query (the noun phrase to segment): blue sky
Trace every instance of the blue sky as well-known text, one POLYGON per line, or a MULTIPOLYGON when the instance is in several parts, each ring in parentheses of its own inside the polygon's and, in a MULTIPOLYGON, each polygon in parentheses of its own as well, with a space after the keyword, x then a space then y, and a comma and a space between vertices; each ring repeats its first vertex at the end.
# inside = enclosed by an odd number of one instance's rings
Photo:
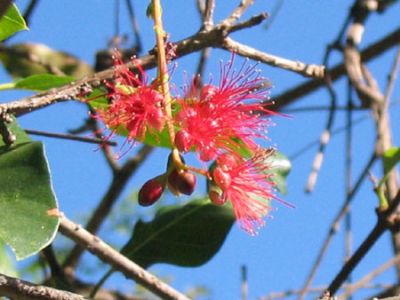
MULTIPOLYGON (((172 275, 174 287, 184 290, 194 285, 204 285, 211 290, 210 299, 240 299, 240 266, 248 266, 250 300, 272 292, 301 287, 330 223, 344 199, 344 134, 334 136, 326 151, 326 156, 315 191, 310 196, 304 193, 306 179, 310 170, 316 147, 292 161, 293 169, 288 178, 288 194, 282 197, 296 206, 294 210, 274 202, 273 218, 267 220, 267 224, 256 237, 249 236, 237 226, 233 228, 220 252, 206 265, 196 268, 186 268, 164 265, 156 265, 150 269, 160 275, 172 275)), ((271 27, 260 26, 233 34, 235 39, 264 51, 290 59, 317 64, 321 63, 326 44, 335 38, 348 12, 349 1, 286 0, 271 27)), ((114 32, 114 1, 87 1, 41 0, 30 24, 30 31, 20 33, 9 42, 16 43, 29 42, 46 44, 50 47, 71 53, 93 65, 96 50, 107 47, 107 42, 114 32)), ((55 189, 61 208, 69 218, 79 221, 87 214, 106 189, 111 177, 101 154, 94 145, 34 137, 45 142, 55 189)), ((291 118, 278 117, 272 120, 277 124, 270 129, 271 145, 276 145, 280 151, 290 157, 306 144, 319 138, 325 123, 327 112, 294 113, 291 118)), ((21 125, 27 128, 60 132, 79 126, 88 113, 83 105, 70 102, 55 105, 20 118, 21 125)), ((163 1, 165 27, 173 42, 194 34, 200 25, 195 8, 195 1, 163 1)), ((372 184, 365 181, 354 202, 353 226, 355 247, 362 241, 374 225, 376 200, 372 192, 372 184)), ((366 120, 354 128, 354 179, 358 174, 368 159, 373 147, 374 127, 368 112, 355 112, 355 118, 364 116, 366 120)), ((362 48, 399 26, 398 17, 399 3, 383 16, 373 15, 368 21, 362 48)), ((316 286, 329 283, 339 269, 344 255, 343 236, 342 230, 337 235, 315 281, 316 286)), ((272 81, 271 97, 305 80, 299 75, 261 64, 263 75, 272 81)), ((167 152, 162 150, 153 153, 149 161, 130 182, 122 198, 126 197, 161 168, 165 167, 167 152)), ((358 277, 387 260, 391 254, 388 236, 384 236, 355 271, 354 278, 358 277)), ((133 1, 143 39, 145 53, 154 46, 154 38, 151 21, 145 17, 145 9, 148 1, 133 1)), ((387 77, 394 54, 394 48, 368 65, 377 79, 381 88, 385 87, 387 77)), ((197 65, 198 53, 179 60, 173 80, 178 86, 182 84, 183 70, 191 74, 197 65)), ((298 101, 293 107, 329 104, 329 95, 324 89, 298 101)), ((230 54, 219 50, 212 50, 206 73, 218 74, 218 60, 229 58, 230 54)), ((227 16, 238 1, 217 1, 215 18, 216 22, 227 16)), ((245 18, 263 11, 271 11, 277 1, 257 1, 246 14, 245 18)), ((107 284, 111 287, 129 289, 133 283, 117 275, 107 284)), ((346 82, 340 79, 335 85, 341 105, 346 103, 346 82)), ((394 143, 399 144, 398 122, 399 109, 397 104, 391 111, 394 122, 394 143)), ((120 29, 131 37, 127 15, 122 9, 120 29)), ((21 98, 26 92, 4 93, 2 101, 21 98)), ((387 272, 376 281, 384 283, 394 281, 394 272, 387 272)), ((345 120, 344 113, 338 112, 334 128, 343 127, 345 120)), ((399 103, 400 92, 397 84, 392 101, 399 103)), ((0 82, 6 82, 11 79, 0 69, 0 82)), ((16 0, 20 8, 26 7, 28 0, 16 0)), ((334 55, 331 64, 341 61, 341 55, 334 55)), ((372 171, 379 177, 381 168, 375 167, 372 171)), ((104 230, 104 240, 113 240, 104 230)), ((101 271, 93 277, 101 276, 101 271)))

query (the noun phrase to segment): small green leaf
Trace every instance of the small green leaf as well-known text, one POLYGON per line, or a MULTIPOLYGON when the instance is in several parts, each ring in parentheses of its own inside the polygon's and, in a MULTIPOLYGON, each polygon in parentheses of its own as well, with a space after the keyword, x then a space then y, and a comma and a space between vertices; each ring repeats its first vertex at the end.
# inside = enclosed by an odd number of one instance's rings
POLYGON ((43 91, 68 84, 75 80, 75 78, 70 76, 60 76, 49 74, 36 74, 17 81, 14 88, 23 89, 37 91, 43 91))
POLYGON ((218 251, 222 245, 232 226, 235 220, 230 205, 220 206, 213 205, 206 199, 198 199, 190 202, 183 206, 173 206, 161 208, 152 221, 147 223, 140 221, 136 223, 131 239, 121 251, 132 260, 146 268, 155 263, 167 263, 182 266, 188 266, 192 267, 202 265, 212 258, 218 251))
POLYGON ((14 121, 9 127, 17 137, 17 142, 10 147, 4 145, 0 140, 0 238, 13 249, 16 255, 17 259, 23 259, 36 253, 48 245, 53 240, 58 228, 59 220, 57 216, 57 202, 52 187, 47 161, 42 143, 38 142, 31 142, 21 128, 17 130, 17 126, 14 121))
POLYGON ((393 147, 389 149, 383 154, 384 171, 384 175, 386 176, 388 172, 389 173, 398 162, 400 162, 400 147, 393 147))
POLYGON ((12 4, 8 9, 4 16, 0 19, 0 41, 4 40, 18 31, 27 30, 28 28, 16 5, 12 4))
POLYGON ((154 8, 152 0, 147 7, 146 12, 146 16, 151 19, 153 19, 154 12, 154 8))

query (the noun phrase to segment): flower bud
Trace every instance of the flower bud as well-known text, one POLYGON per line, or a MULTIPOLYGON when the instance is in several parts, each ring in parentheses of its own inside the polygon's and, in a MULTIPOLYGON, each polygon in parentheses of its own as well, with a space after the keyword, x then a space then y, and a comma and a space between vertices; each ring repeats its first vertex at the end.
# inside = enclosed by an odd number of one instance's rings
POLYGON ((191 195, 193 192, 195 188, 196 184, 196 176, 193 174, 187 171, 181 170, 179 171, 175 169, 171 173, 168 178, 168 183, 172 188, 171 190, 187 195, 191 195))
POLYGON ((232 180, 230 174, 225 172, 219 167, 218 167, 214 169, 213 174, 213 178, 216 184, 223 190, 227 189, 230 185, 232 180))
POLYGON ((155 203, 161 196, 165 188, 165 184, 163 181, 161 176, 158 176, 158 177, 148 180, 141 188, 139 192, 138 199, 139 204, 143 206, 149 206, 155 203))
POLYGON ((189 151, 192 145, 192 141, 191 137, 188 132, 184 130, 181 130, 177 132, 175 138, 175 144, 179 151, 184 153, 189 151))
POLYGON ((220 206, 225 204, 227 199, 226 198, 224 195, 221 195, 217 192, 213 190, 210 190, 208 194, 210 199, 215 205, 219 205, 220 206))

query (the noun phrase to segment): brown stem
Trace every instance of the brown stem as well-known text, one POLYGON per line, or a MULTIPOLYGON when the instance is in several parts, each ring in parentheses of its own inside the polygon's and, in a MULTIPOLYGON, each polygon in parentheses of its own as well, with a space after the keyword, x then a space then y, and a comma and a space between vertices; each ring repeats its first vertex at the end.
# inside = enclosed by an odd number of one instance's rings
MULTIPOLYGON (((319 79, 311 79, 286 91, 281 94, 274 97, 276 100, 274 105, 269 107, 269 109, 279 110, 284 107, 324 86, 324 81, 319 79)), ((363 62, 366 62, 370 60, 375 58, 391 48, 397 45, 400 41, 400 28, 398 28, 381 39, 377 41, 361 51, 361 57, 363 62)), ((336 65, 327 71, 330 74, 332 82, 336 81, 341 77, 346 74, 344 63, 341 63, 336 65)))
POLYGON ((83 300, 87 299, 82 296, 65 291, 59 290, 52 288, 38 285, 19 279, 0 274, 0 295, 5 296, 11 299, 26 300, 61 300, 59 299, 68 300, 83 300))
POLYGON ((389 227, 388 226, 392 223, 391 218, 393 214, 398 208, 400 201, 400 191, 398 191, 396 197, 392 200, 388 209, 384 212, 379 215, 377 224, 375 226, 367 237, 355 252, 353 255, 336 276, 329 286, 327 290, 327 294, 331 296, 335 294, 345 280, 358 264, 370 250, 376 242, 389 227))
POLYGON ((347 213, 349 209, 349 206, 360 187, 367 175, 369 170, 375 161, 376 159, 376 154, 374 153, 364 168, 359 177, 357 181, 351 191, 347 196, 346 200, 338 212, 331 224, 325 239, 321 247, 309 274, 304 284, 301 292, 299 295, 299 299, 304 299, 305 294, 309 289, 318 270, 323 258, 331 243, 334 236, 338 230, 340 222, 347 213))
POLYGON ((111 146, 116 146, 117 144, 116 142, 108 141, 98 138, 92 138, 79 136, 71 134, 66 134, 56 133, 44 131, 29 129, 25 129, 25 132, 29 134, 34 135, 49 137, 68 140, 77 141, 95 144, 103 144, 111 146))
POLYGON ((79 225, 72 222, 64 216, 61 216, 59 229, 62 234, 70 238, 82 247, 87 249, 101 260, 110 265, 116 270, 120 271, 126 276, 138 282, 149 290, 163 299, 176 300, 189 300, 189 298, 174 289, 121 254, 112 248, 96 236, 93 235, 79 225))

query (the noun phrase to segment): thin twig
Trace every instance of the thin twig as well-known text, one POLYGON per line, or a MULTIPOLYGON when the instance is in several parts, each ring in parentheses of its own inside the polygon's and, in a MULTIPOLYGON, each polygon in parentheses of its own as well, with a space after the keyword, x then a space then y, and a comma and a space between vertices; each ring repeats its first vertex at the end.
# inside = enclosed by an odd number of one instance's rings
MULTIPOLYGON (((317 181, 318 175, 324 159, 325 150, 330 140, 332 127, 334 123, 337 101, 337 96, 335 91, 333 88, 331 76, 329 72, 325 72, 325 85, 330 97, 330 107, 328 116, 325 127, 320 137, 320 141, 319 148, 315 156, 305 190, 307 193, 311 193, 317 181)), ((324 66, 327 67, 332 53, 337 47, 343 37, 344 32, 342 29, 332 44, 327 46, 325 52, 323 63, 324 66)))
POLYGON ((230 25, 234 24, 244 13, 248 8, 250 6, 254 3, 254 0, 242 0, 239 6, 234 9, 234 10, 229 17, 224 20, 224 24, 229 26, 230 25))
POLYGON ((247 267, 246 265, 242 265, 241 268, 241 300, 248 300, 248 291, 249 287, 248 284, 247 267))
POLYGON ((348 277, 349 275, 369 251, 373 247, 376 242, 389 227, 387 226, 393 226, 391 218, 393 217, 393 213, 397 210, 400 202, 400 189, 395 198, 391 200, 390 205, 388 209, 382 213, 378 214, 378 220, 376 224, 367 237, 363 242, 358 248, 353 255, 349 260, 341 269, 329 286, 326 292, 331 296, 335 294, 342 284, 348 277))
POLYGON ((390 102, 393 91, 399 70, 400 66, 400 46, 399 46, 396 53, 392 66, 392 68, 388 77, 388 81, 385 92, 384 97, 385 109, 388 109, 390 105, 390 102))
MULTIPOLYGON (((295 289, 289 289, 291 290, 277 292, 273 292, 269 294, 266 296, 261 297, 257 300, 266 300, 285 299, 289 299, 287 298, 294 295, 298 295, 303 290, 295 289)), ((377 289, 388 288, 392 287, 392 285, 382 284, 376 284, 370 285, 367 284, 361 288, 368 289, 377 289)), ((307 294, 311 294, 320 293, 326 290, 326 286, 318 286, 314 287, 310 287, 307 291, 307 294)))
POLYGON ((143 47, 142 44, 143 44, 141 38, 139 26, 137 22, 133 6, 131 2, 131 0, 127 0, 125 1, 127 6, 131 25, 135 39, 135 47, 138 53, 140 53, 141 52, 143 47))
POLYGON ((72 222, 64 216, 60 216, 60 232, 74 241, 83 248, 87 249, 101 260, 110 265, 116 270, 118 270, 128 277, 138 282, 149 290, 163 299, 185 300, 189 300, 189 298, 171 287, 118 252, 112 248, 96 236, 93 235, 79 225, 72 222))
POLYGON ((28 26, 30 22, 30 19, 34 10, 37 6, 39 2, 39 0, 31 0, 28 6, 25 11, 23 17, 28 26))
POLYGON ((106 140, 98 138, 93 138, 78 136, 71 134, 65 134, 43 131, 31 129, 24 129, 26 133, 33 135, 35 135, 49 137, 68 140, 76 141, 94 144, 103 144, 111 146, 115 146, 118 144, 115 142, 106 140))
POLYGON ((278 0, 275 4, 271 11, 269 20, 267 22, 265 25, 265 28, 268 29, 271 27, 274 21, 278 15, 280 11, 283 6, 284 2, 284 0, 278 0))
MULTIPOLYGON (((320 143, 320 139, 315 139, 294 153, 290 155, 289 156, 290 160, 292 161, 296 159, 307 151, 309 150, 320 143)), ((371 118, 369 115, 364 115, 366 116, 361 116, 353 121, 353 126, 359 124, 371 118)), ((332 137, 346 130, 346 126, 341 126, 343 127, 339 127, 332 132, 332 137)))
POLYGON ((0 295, 5 296, 11 299, 26 300, 83 300, 87 299, 82 296, 73 293, 35 284, 19 279, 0 274, 0 295))
POLYGON ((307 77, 323 78, 325 75, 325 67, 320 65, 308 64, 298 61, 294 61, 266 53, 235 41, 230 38, 226 38, 223 45, 223 48, 236 53, 239 55, 253 59, 267 64, 276 67, 295 72, 307 77))
MULTIPOLYGON (((99 204, 93 213, 86 226, 87 230, 92 233, 96 233, 105 220, 106 217, 110 212, 114 204, 122 192, 127 182, 147 157, 152 152, 153 148, 144 144, 136 154, 136 156, 129 160, 120 168, 114 173, 113 179, 107 191, 99 204)), ((71 251, 67 257, 63 265, 64 269, 68 272, 71 272, 77 265, 84 250, 80 245, 76 245, 71 251)))
POLYGON ((320 134, 320 139, 319 148, 315 157, 312 165, 312 169, 308 179, 305 191, 308 193, 311 193, 316 183, 319 171, 322 165, 325 150, 330 140, 332 132, 332 127, 334 123, 334 119, 335 115, 337 99, 336 93, 334 90, 329 76, 326 77, 326 83, 327 89, 330 95, 330 107, 327 122, 323 131, 321 135, 320 134))
MULTIPOLYGON (((324 105, 326 106, 322 106, 315 105, 317 106, 309 106, 294 108, 285 108, 281 110, 281 112, 287 114, 298 113, 307 112, 305 113, 316 111, 314 112, 323 111, 329 111, 331 108, 331 106, 324 105)), ((336 111, 346 111, 348 110, 348 106, 336 106, 336 111)), ((353 112, 354 111, 361 111, 366 110, 366 108, 359 106, 357 107, 352 107, 353 112)))
POLYGON ((341 295, 339 295, 339 298, 343 299, 347 299, 358 290, 364 287, 369 284, 372 280, 390 268, 400 262, 400 254, 397 255, 378 267, 364 276, 356 282, 352 284, 346 286, 345 292, 341 295))
MULTIPOLYGON (((345 164, 345 188, 346 202, 349 194, 350 195, 352 191, 352 187, 353 159, 352 153, 353 131, 353 109, 352 89, 349 81, 348 83, 348 90, 347 103, 348 109, 346 115, 346 128, 347 126, 345 141, 346 139, 345 151, 346 155, 345 164)), ((345 238, 344 243, 345 247, 344 256, 344 262, 347 262, 351 256, 352 252, 352 211, 349 203, 346 216, 344 221, 345 225, 345 238)), ((346 285, 352 283, 351 274, 346 282, 346 285)))
MULTIPOLYGON (((312 79, 301 84, 289 89, 278 95, 274 97, 276 100, 273 106, 269 106, 268 109, 278 110, 292 103, 324 86, 324 81, 317 79, 312 79)), ((384 37, 367 47, 361 51, 361 56, 363 61, 366 62, 375 58, 399 43, 400 41, 400 27, 384 37)), ((339 63, 327 71, 330 74, 332 82, 336 81, 340 78, 346 73, 345 68, 343 63, 339 63)))
POLYGON ((325 239, 313 264, 309 274, 303 286, 302 291, 299 296, 299 299, 301 299, 309 289, 325 254, 329 247, 332 241, 333 237, 339 229, 340 222, 349 210, 349 206, 364 180, 367 177, 369 169, 371 168, 376 159, 376 155, 374 152, 373 154, 359 176, 352 190, 347 196, 346 200, 340 209, 332 222, 325 239))

